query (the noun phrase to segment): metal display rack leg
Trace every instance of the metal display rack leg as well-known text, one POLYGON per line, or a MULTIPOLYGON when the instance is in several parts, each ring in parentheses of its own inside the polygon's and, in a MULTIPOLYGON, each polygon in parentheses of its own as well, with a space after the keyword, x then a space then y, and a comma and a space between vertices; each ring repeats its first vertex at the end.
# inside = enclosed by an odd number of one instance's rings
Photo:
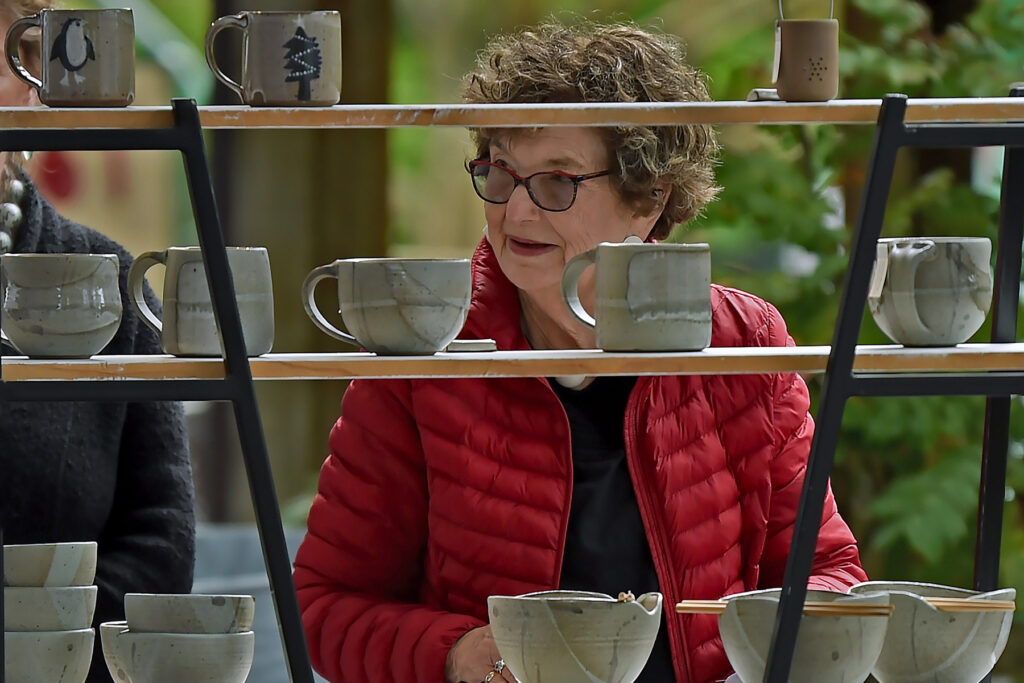
MULTIPOLYGON (((969 123, 908 125, 904 121, 907 99, 905 95, 888 95, 882 101, 857 228, 854 235, 813 439, 765 675, 765 683, 786 683, 789 675, 829 479, 846 399, 851 396, 975 395, 988 397, 979 511, 975 587, 982 590, 994 589, 997 583, 1008 439, 1010 395, 1024 393, 1024 372, 921 374, 885 374, 853 373, 852 366, 866 302, 870 276, 898 150, 902 147, 948 148, 953 147, 1004 146, 1006 153, 1002 184, 992 341, 1006 342, 1015 340, 1024 216, 1024 156, 1024 123, 982 124, 969 123)), ((1011 95, 1024 96, 1024 90, 1014 90, 1011 95)))
MULTIPOLYGON (((0 401, 140 401, 163 400, 225 400, 233 403, 241 447, 291 682, 312 683, 313 679, 277 500, 230 271, 207 162, 198 109, 194 100, 176 99, 172 103, 175 124, 172 128, 140 129, 0 129, 0 150, 178 150, 183 156, 189 190, 216 319, 224 349, 225 379, 212 380, 143 380, 86 382, 72 381, 41 381, 5 383, 0 375, 0 401)), ((3 683, 3 670, 0 666, 0 683, 3 683)))

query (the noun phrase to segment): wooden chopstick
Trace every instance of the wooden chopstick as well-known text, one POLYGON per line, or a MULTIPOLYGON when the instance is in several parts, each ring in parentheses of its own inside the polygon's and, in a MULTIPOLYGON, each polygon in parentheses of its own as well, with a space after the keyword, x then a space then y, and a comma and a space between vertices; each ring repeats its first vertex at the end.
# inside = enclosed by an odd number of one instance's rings
MULTIPOLYGON (((817 616, 890 616, 894 608, 890 605, 870 605, 809 601, 804 604, 803 614, 817 616)), ((703 614, 720 614, 724 612, 728 603, 721 600, 684 600, 676 604, 675 609, 676 613, 703 614)))
POLYGON ((965 598, 943 598, 925 597, 925 601, 940 611, 955 612, 1015 611, 1015 601, 1009 600, 980 600, 965 598))

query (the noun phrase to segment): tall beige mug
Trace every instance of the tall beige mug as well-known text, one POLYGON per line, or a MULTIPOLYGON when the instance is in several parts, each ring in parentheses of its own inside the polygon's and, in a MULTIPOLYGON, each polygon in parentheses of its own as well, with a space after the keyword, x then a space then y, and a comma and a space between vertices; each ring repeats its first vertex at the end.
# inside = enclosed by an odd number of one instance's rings
POLYGON ((839 23, 832 16, 832 9, 828 19, 784 19, 781 0, 779 4, 779 19, 776 24, 774 78, 779 99, 786 101, 827 101, 837 97, 839 86, 839 23))
POLYGON ((562 276, 562 295, 571 312, 583 323, 594 328, 598 348, 610 351, 691 351, 706 348, 711 342, 710 263, 710 246, 704 243, 690 244, 603 243, 594 249, 575 256, 567 265, 562 276), (590 265, 596 265, 595 313, 592 317, 583 307, 578 294, 580 276, 590 265))
MULTIPOLYGON (((129 296, 143 322, 159 335, 165 352, 177 356, 222 356, 221 340, 215 318, 201 250, 197 247, 172 247, 164 251, 143 253, 135 260, 129 272, 129 296), (149 268, 159 263, 166 266, 163 296, 163 321, 146 304, 143 294, 144 277, 149 268)), ((268 253, 264 247, 228 247, 227 251, 248 357, 261 355, 271 351, 274 335, 274 317, 271 273, 268 253)))
POLYGON ((331 106, 340 102, 342 81, 341 22, 340 13, 336 11, 291 12, 287 11, 245 11, 218 18, 211 24, 206 35, 205 48, 208 64, 216 77, 239 96, 244 103, 253 106, 331 106), (239 29, 243 35, 240 78, 237 82, 225 73, 217 61, 214 48, 217 35, 226 28, 239 29))
POLYGON ((132 9, 42 9, 36 14, 19 19, 10 26, 5 39, 5 51, 7 62, 14 75, 35 88, 42 103, 51 106, 92 106, 117 107, 130 105, 134 101, 135 73, 135 33, 132 9), (24 33, 32 27, 41 30, 41 75, 37 77, 29 72, 21 60, 20 44, 24 33))

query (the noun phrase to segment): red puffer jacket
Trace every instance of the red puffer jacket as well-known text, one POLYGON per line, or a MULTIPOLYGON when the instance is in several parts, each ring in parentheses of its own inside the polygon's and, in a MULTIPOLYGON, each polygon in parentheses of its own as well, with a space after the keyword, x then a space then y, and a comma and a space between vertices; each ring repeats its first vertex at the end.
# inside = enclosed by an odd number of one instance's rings
MULTIPOLYGON (((560 402, 544 378, 353 381, 345 394, 308 522, 308 532, 296 558, 294 576, 313 665, 336 683, 440 683, 449 647, 468 630, 486 624, 486 596, 552 589, 558 587, 573 481, 569 423, 560 402)), ((713 615, 675 616, 670 607, 680 599, 712 599, 732 593, 781 584, 813 429, 806 386, 797 374, 640 377, 630 397, 624 422, 627 458, 662 589, 677 680, 698 683, 720 680, 730 672, 713 615)), ((473 304, 463 337, 493 337, 502 349, 529 349, 520 329, 518 292, 502 273, 486 241, 473 258, 473 304)), ((780 315, 772 306, 742 291, 713 288, 713 346, 763 346, 792 344, 780 315)), ((828 492, 810 586, 838 591, 865 579, 855 541, 828 492)))

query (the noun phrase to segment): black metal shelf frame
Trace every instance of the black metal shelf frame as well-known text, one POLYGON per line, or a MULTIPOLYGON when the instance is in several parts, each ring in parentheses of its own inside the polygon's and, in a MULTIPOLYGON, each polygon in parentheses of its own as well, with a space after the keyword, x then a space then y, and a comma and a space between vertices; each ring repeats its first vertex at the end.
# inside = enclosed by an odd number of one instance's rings
MULTIPOLYGON (((257 523, 291 683, 313 683, 312 670, 306 646, 268 454, 245 347, 236 298, 207 161, 198 108, 192 99, 173 99, 174 127, 150 129, 0 129, 0 151, 106 150, 176 150, 182 153, 198 236, 209 283, 215 318, 222 337, 226 377, 218 380, 149 380, 110 382, 49 381, 29 382, 4 382, 0 372, 0 401, 96 401, 219 400, 232 402, 257 523)), ((0 646, 0 683, 4 681, 3 650, 0 646)), ((2 600, 0 596, 0 622, 2 626, 2 600)))
MULTIPOLYGON (((883 375, 852 372, 856 344, 864 314, 870 277, 898 151, 903 147, 951 148, 956 147, 1001 146, 1005 148, 994 282, 992 343, 1015 342, 1021 273, 1022 228, 1024 224, 1024 123, 976 124, 905 124, 906 95, 887 95, 881 105, 857 226, 853 238, 809 459, 764 679, 765 683, 786 683, 789 675, 818 534, 818 530, 846 400, 851 396, 878 396, 951 394, 987 396, 977 527, 974 586, 979 592, 997 589, 1007 459, 1011 395, 1024 394, 1024 372, 883 375)), ((1024 96, 1024 88, 1015 88, 1009 95, 1024 96)))

